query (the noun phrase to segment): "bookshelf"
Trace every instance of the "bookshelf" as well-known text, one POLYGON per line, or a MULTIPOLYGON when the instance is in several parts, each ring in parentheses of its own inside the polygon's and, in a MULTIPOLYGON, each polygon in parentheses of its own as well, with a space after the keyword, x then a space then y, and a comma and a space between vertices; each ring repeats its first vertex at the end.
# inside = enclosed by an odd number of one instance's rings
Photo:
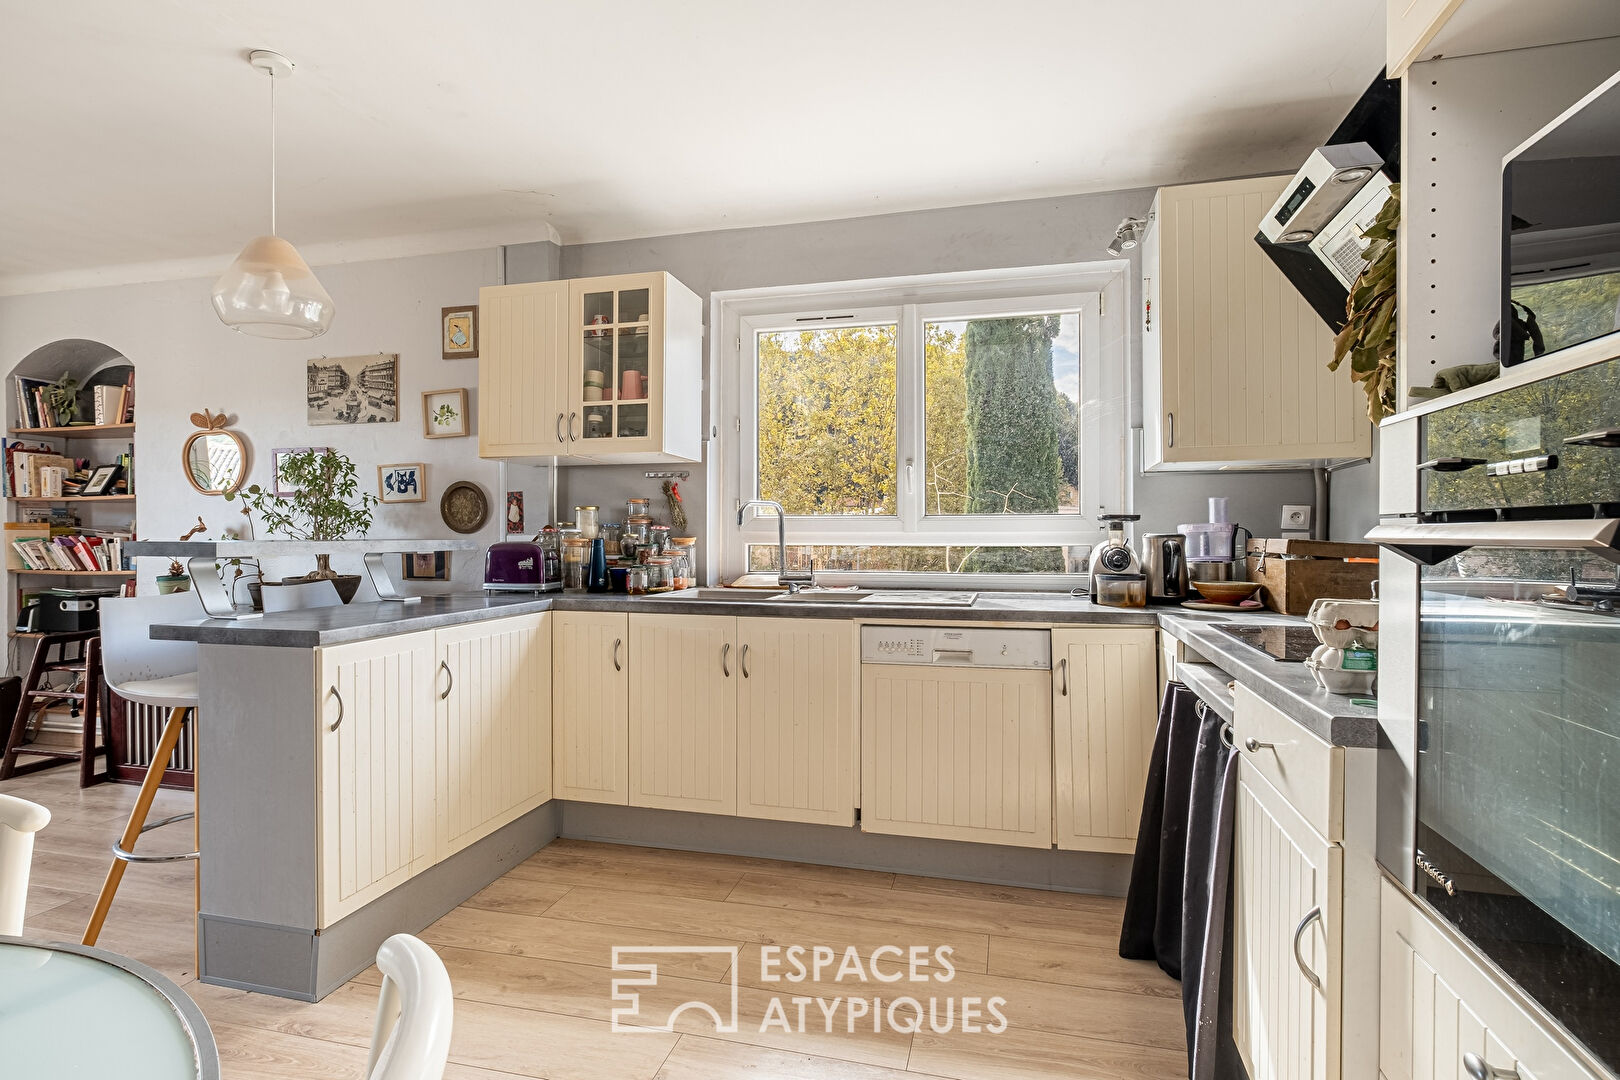
POLYGON ((84 439, 107 438, 128 438, 133 436, 135 428, 134 423, 104 425, 73 425, 57 427, 41 427, 37 428, 15 427, 9 429, 9 434, 14 436, 33 437, 54 437, 84 439))
POLYGON ((21 497, 13 496, 7 497, 7 501, 19 505, 50 505, 62 503, 110 503, 135 501, 136 496, 131 494, 115 494, 99 496, 21 497))

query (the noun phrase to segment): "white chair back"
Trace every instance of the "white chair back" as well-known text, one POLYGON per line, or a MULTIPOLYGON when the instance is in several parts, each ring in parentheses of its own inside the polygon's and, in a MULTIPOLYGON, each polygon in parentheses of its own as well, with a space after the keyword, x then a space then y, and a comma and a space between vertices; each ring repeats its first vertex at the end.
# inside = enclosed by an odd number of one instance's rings
POLYGON ((197 595, 190 590, 178 593, 121 598, 111 597, 100 600, 101 653, 104 680, 114 692, 127 683, 195 672, 198 668, 198 648, 196 642, 152 640, 149 633, 152 623, 181 622, 206 616, 197 595))
POLYGON ((400 934, 387 938, 377 953, 377 966, 383 977, 366 1076, 368 1080, 442 1080, 452 1031, 453 993, 447 971, 437 954, 422 941, 410 935, 400 934))
POLYGON ((43 806, 12 796, 0 794, 0 935, 19 936, 23 930, 27 892, 35 834, 50 821, 50 812, 43 806))
POLYGON ((266 584, 261 587, 263 610, 267 613, 283 611, 317 608, 342 605, 342 601, 333 582, 329 580, 318 580, 285 584, 266 584))

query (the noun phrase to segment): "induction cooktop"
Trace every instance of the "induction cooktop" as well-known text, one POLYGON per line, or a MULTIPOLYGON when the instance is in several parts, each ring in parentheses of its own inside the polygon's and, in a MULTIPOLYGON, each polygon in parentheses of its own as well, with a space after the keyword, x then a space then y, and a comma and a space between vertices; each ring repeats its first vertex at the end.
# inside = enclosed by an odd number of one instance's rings
POLYGON ((1290 662, 1304 662, 1320 644, 1313 631, 1308 627, 1281 625, 1253 625, 1218 623, 1216 628, 1269 655, 1275 660, 1290 662))

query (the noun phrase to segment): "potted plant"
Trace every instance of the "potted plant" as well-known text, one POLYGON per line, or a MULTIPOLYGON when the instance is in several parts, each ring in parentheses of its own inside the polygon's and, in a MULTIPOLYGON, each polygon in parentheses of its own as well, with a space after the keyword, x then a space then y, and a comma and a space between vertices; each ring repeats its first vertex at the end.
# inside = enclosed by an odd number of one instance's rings
POLYGON ((170 594, 189 590, 190 584, 190 578, 178 560, 172 559, 166 574, 156 577, 156 586, 160 594, 170 594))
POLYGON ((58 380, 42 388, 42 396, 47 406, 55 416, 56 423, 62 426, 68 425, 74 420, 77 410, 78 393, 80 388, 79 381, 69 373, 64 373, 58 380))
MULTIPOLYGON (((355 466, 348 457, 330 449, 311 449, 282 456, 280 482, 293 490, 291 496, 277 496, 256 483, 238 492, 224 492, 226 500, 242 499, 248 513, 257 516, 268 534, 309 541, 338 541, 365 536, 372 524, 372 507, 379 503, 376 496, 360 491, 355 466)), ((301 578, 285 579, 283 583, 331 579, 344 603, 351 601, 360 583, 360 575, 341 575, 330 569, 330 554, 316 554, 317 570, 301 578)))
POLYGON ((1397 410, 1397 342, 1396 277, 1397 235, 1400 219, 1400 184, 1391 184, 1389 197, 1373 222, 1362 234, 1370 241, 1363 254, 1367 263, 1352 286, 1346 301, 1347 324, 1335 337, 1333 358, 1327 367, 1335 371, 1347 356, 1350 360, 1350 379, 1361 384, 1367 396, 1369 418, 1374 424, 1397 410))

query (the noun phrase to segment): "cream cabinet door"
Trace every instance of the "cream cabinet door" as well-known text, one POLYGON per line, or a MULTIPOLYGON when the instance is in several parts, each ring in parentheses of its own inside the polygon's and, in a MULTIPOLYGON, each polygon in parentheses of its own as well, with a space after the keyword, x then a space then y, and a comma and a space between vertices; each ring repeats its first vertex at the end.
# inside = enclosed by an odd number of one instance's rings
POLYGON ((1386 66, 1389 78, 1398 78, 1406 73, 1411 64, 1423 57, 1425 49, 1446 22, 1462 4, 1462 0, 1386 0, 1386 66))
POLYGON ((628 682, 631 659, 628 616, 620 612, 553 612, 553 792, 555 798, 625 805, 628 801, 628 682))
POLYGON ((1289 179, 1275 176, 1163 188, 1158 192, 1143 265, 1145 306, 1143 314, 1145 464, 1146 468, 1362 458, 1371 455, 1371 433, 1363 393, 1344 370, 1329 372, 1333 333, 1253 240, 1259 223, 1289 179))
POLYGON ((317 764, 319 775, 319 925, 326 928, 430 865, 436 858, 435 806, 434 655, 432 631, 318 649, 316 667, 317 764))
MULTIPOLYGON (((481 458, 567 454, 569 445, 568 312, 569 288, 566 280, 481 288, 479 310, 478 427, 481 458)), ((572 418, 577 432, 578 414, 572 418)))
POLYGON ((435 632, 438 813, 441 858, 453 854, 549 800, 552 780, 551 683, 551 614, 543 613, 481 622, 435 632))
POLYGON ((1476 957, 1455 940, 1455 935, 1388 880, 1381 882, 1380 1035, 1380 1073, 1388 1080, 1470 1080, 1462 1058, 1473 1053, 1489 1068, 1517 1073, 1521 1080, 1596 1080, 1602 1074, 1582 1060, 1575 1050, 1476 957))
POLYGON ((1156 725, 1157 631, 1150 629, 1109 629, 1053 630, 1053 737, 1056 843, 1060 849, 1133 852, 1156 725))
POLYGON ((740 816, 847 826, 854 823, 858 768, 858 624, 851 620, 816 620, 792 618, 739 618, 737 757, 738 812, 740 816))
POLYGON ((1051 672, 868 664, 861 667, 861 827, 868 832, 1045 848, 1052 843, 1051 672))
POLYGON ((1343 849, 1320 836, 1265 779, 1248 769, 1243 761, 1238 779, 1233 862, 1234 886, 1233 934, 1229 951, 1233 975, 1233 1038, 1251 1080, 1337 1080, 1340 1074, 1340 913, 1343 891, 1343 849))
POLYGON ((629 805, 730 815, 737 810, 737 693, 738 673, 737 620, 730 616, 630 614, 630 652, 629 805))

